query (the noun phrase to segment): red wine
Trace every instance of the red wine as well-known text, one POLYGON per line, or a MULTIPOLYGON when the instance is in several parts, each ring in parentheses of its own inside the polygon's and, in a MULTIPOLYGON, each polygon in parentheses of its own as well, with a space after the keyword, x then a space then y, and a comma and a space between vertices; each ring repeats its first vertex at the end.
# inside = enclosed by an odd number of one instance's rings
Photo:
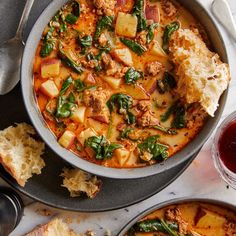
POLYGON ((234 121, 228 125, 223 131, 222 135, 220 137, 218 145, 219 146, 219 150, 220 158, 226 167, 233 172, 236 173, 236 121, 234 121))

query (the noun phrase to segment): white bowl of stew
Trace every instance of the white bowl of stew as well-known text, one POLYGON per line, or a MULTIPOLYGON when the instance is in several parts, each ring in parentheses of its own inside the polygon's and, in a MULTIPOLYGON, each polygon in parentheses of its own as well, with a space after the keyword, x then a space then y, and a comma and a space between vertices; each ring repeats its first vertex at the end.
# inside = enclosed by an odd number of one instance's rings
POLYGON ((236 219, 235 210, 236 210, 235 205, 216 200, 204 198, 193 198, 187 199, 181 198, 183 199, 177 199, 158 204, 146 210, 133 219, 119 232, 118 236, 132 236, 139 235, 137 236, 147 235, 151 236, 158 235, 190 235, 194 236, 209 235, 207 236, 216 235, 221 236, 227 235, 231 235, 235 230, 236 219))
POLYGON ((27 41, 22 62, 21 78, 22 92, 26 108, 33 124, 42 138, 52 150, 65 160, 74 166, 97 175, 113 178, 125 179, 146 177, 163 172, 187 160, 200 149, 216 126, 222 113, 226 99, 227 91, 222 95, 216 112, 213 118, 205 116, 199 121, 193 122, 187 118, 195 112, 195 106, 185 106, 173 92, 176 82, 173 66, 169 61, 168 48, 169 35, 181 27, 197 31, 202 38, 207 37, 206 42, 211 49, 219 54, 222 61, 227 62, 227 55, 223 40, 217 27, 209 15, 197 1, 188 2, 183 0, 173 3, 177 10, 173 12, 163 8, 160 2, 153 3, 147 2, 145 17, 137 12, 137 0, 132 6, 131 1, 118 1, 120 5, 111 13, 109 8, 94 9, 91 2, 58 0, 50 4, 41 15, 32 30, 27 41), (129 25, 135 25, 135 29, 129 25))

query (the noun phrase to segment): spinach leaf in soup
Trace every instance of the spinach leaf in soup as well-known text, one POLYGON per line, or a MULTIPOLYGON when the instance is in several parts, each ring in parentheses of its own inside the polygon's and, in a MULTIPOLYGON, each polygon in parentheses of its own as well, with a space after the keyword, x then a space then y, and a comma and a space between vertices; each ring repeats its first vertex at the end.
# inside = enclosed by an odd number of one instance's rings
POLYGON ((145 15, 144 13, 144 9, 145 5, 144 7, 145 1, 143 0, 136 0, 135 3, 133 10, 133 15, 136 15, 138 20, 137 31, 139 32, 146 29, 147 27, 147 22, 144 15, 145 15))
POLYGON ((185 128, 186 126, 186 121, 185 116, 186 114, 186 110, 184 106, 180 106, 176 111, 176 113, 173 121, 172 122, 171 126, 174 128, 181 129, 181 128, 185 128))
POLYGON ((94 35, 94 41, 97 41, 102 33, 105 29, 110 30, 114 29, 113 28, 113 23, 114 17, 112 16, 103 16, 102 18, 98 20, 96 27, 96 29, 94 35))
POLYGON ((118 113, 121 114, 126 114, 127 112, 131 107, 133 102, 132 98, 128 95, 120 93, 116 94, 113 94, 110 98, 107 103, 108 109, 109 107, 110 112, 113 112, 115 109, 116 108, 118 109, 118 113))
POLYGON ((170 222, 165 222, 166 224, 164 225, 162 221, 159 219, 147 219, 136 223, 132 228, 132 231, 137 232, 143 232, 147 233, 152 232, 160 232, 167 233, 171 231, 176 232, 174 231, 178 231, 178 224, 170 222))
POLYGON ((50 27, 48 31, 44 37, 43 39, 43 43, 41 47, 40 54, 41 57, 46 57, 53 51, 55 44, 55 38, 53 36, 53 32, 55 31, 54 27, 50 27))
POLYGON ((65 20, 67 23, 71 24, 75 24, 77 21, 78 19, 79 18, 74 15, 70 13, 66 15, 65 20))
POLYGON ((79 53, 84 54, 85 54, 87 49, 91 47, 92 45, 92 37, 89 35, 85 35, 84 37, 80 38, 79 36, 78 41, 78 42, 81 47, 81 52, 79 53))
POLYGON ((74 95, 72 92, 66 97, 64 96, 67 91, 72 84, 73 86, 74 80, 73 81, 72 77, 69 76, 63 83, 60 91, 59 96, 57 100, 57 104, 55 116, 58 118, 65 118, 70 117, 70 116, 72 113, 72 109, 76 106, 75 101, 76 103, 74 95))
POLYGON ((76 100, 75 96, 73 92, 71 92, 68 96, 68 98, 67 98, 70 103, 75 103, 76 101, 76 100))
POLYGON ((61 96, 65 94, 67 90, 73 82, 73 80, 71 76, 70 76, 63 82, 62 87, 60 91, 60 94, 61 96))
POLYGON ((137 80, 143 77, 143 73, 135 70, 134 68, 129 68, 127 72, 125 74, 125 80, 126 84, 135 84, 137 80))
POLYGON ((59 56, 62 61, 65 65, 69 67, 79 74, 81 74, 83 71, 83 67, 82 69, 81 65, 76 62, 63 50, 62 44, 60 41, 59 46, 59 56))
POLYGON ((74 81, 75 90, 78 92, 83 92, 86 88, 86 86, 84 82, 79 79, 78 79, 74 81))
POLYGON ((169 128, 164 127, 160 125, 155 125, 157 126, 153 126, 149 127, 160 131, 167 134, 172 135, 176 135, 177 133, 177 131, 175 129, 169 128))
POLYGON ((134 114, 132 112, 128 111, 127 110, 126 119, 127 124, 131 125, 129 124, 135 124, 136 122, 136 118, 134 114))
POLYGON ((73 1, 72 4, 72 9, 71 13, 68 13, 65 17, 65 21, 70 24, 75 24, 79 18, 80 16, 80 6, 79 2, 75 1, 73 1))
POLYGON ((54 115, 58 118, 67 118, 71 116, 72 112, 72 108, 74 108, 76 106, 75 103, 73 103, 69 101, 65 98, 63 96, 59 96, 57 102, 57 106, 56 115, 54 115))
POLYGON ((93 136, 86 139, 85 144, 86 147, 90 147, 95 153, 96 155, 96 159, 101 160, 108 159, 112 157, 114 151, 117 149, 122 147, 122 145, 114 143, 110 143, 104 136, 93 136))
POLYGON ((168 53, 169 49, 169 42, 172 35, 172 34, 180 28, 180 23, 178 21, 174 21, 176 22, 173 22, 166 26, 164 31, 163 40, 163 45, 162 47, 164 51, 168 53))
POLYGON ((151 136, 144 140, 142 143, 138 144, 138 147, 141 153, 141 159, 145 160, 145 158, 142 158, 144 156, 148 153, 151 154, 151 159, 158 161, 162 161, 166 159, 169 155, 168 150, 168 146, 160 143, 158 141, 160 137, 159 135, 153 135, 155 136, 151 136))
POLYGON ((170 90, 175 88, 177 85, 177 83, 173 75, 168 72, 165 72, 164 74, 164 78, 160 80, 157 81, 157 90, 158 90, 160 94, 164 94, 170 90))
POLYGON ((147 48, 133 40, 125 38, 120 38, 120 41, 134 52, 139 56, 140 56, 145 52, 147 51, 147 48))
POLYGON ((131 109, 133 102, 133 98, 128 95, 120 93, 116 94, 113 94, 108 101, 107 104, 108 107, 111 114, 117 107, 118 114, 119 114, 123 115, 127 124, 133 124, 136 122, 136 118, 134 114, 129 110, 131 109))
POLYGON ((79 18, 81 13, 80 4, 78 1, 73 1, 72 6, 72 12, 75 16, 79 18))
POLYGON ((163 115, 161 115, 161 120, 162 122, 166 122, 171 116, 172 115, 173 115, 173 119, 171 125, 172 128, 181 129, 186 127, 186 107, 179 102, 181 101, 177 101, 171 105, 163 115))
POLYGON ((154 38, 154 31, 158 26, 160 24, 156 23, 154 23, 150 25, 147 27, 147 33, 146 40, 148 44, 151 43, 154 38))
POLYGON ((52 19, 49 24, 51 25, 49 26, 53 26, 52 27, 56 25, 57 27, 59 24, 59 31, 60 33, 64 33, 67 29, 67 26, 64 15, 63 16, 63 11, 59 10, 56 14, 52 19))
POLYGON ((126 128, 121 132, 119 137, 121 140, 126 139, 128 139, 132 141, 138 141, 138 139, 135 139, 131 137, 131 135, 134 131, 135 133, 135 129, 131 128, 132 127, 128 127, 126 128))
POLYGON ((87 86, 84 82, 79 79, 75 80, 74 81, 74 85, 76 93, 77 92, 82 92, 87 89, 92 89, 97 87, 95 85, 87 86))

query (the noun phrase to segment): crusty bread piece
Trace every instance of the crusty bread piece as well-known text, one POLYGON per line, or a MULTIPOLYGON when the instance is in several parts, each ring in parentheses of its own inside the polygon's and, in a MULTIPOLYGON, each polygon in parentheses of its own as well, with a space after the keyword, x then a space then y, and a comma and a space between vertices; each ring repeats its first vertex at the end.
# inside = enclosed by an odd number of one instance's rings
POLYGON ((218 102, 224 90, 226 90, 230 80, 230 75, 229 66, 221 61, 218 54, 211 52, 206 45, 195 33, 188 29, 180 29, 171 36, 169 51, 171 58, 176 67, 177 81, 177 88, 176 92, 190 104, 195 102, 199 102, 203 108, 209 115, 213 116, 218 106, 218 102))
POLYGON ((97 177, 90 174, 79 169, 70 169, 64 168, 62 173, 61 176, 64 177, 62 186, 67 188, 70 193, 70 197, 75 197, 79 196, 83 193, 86 193, 89 198, 94 198, 99 191, 100 191, 101 185, 101 181, 97 179, 97 177))
POLYGON ((19 185, 24 186, 28 179, 34 174, 40 174, 42 168, 46 165, 41 157, 45 146, 43 142, 35 140, 32 136, 36 134, 36 133, 32 126, 25 123, 21 123, 14 126, 9 127, 4 130, 0 131, 0 162, 7 171, 15 178, 19 185))
POLYGON ((56 218, 47 223, 47 224, 36 227, 33 231, 25 235, 26 236, 79 236, 74 231, 69 228, 68 224, 67 224, 60 219, 56 218))

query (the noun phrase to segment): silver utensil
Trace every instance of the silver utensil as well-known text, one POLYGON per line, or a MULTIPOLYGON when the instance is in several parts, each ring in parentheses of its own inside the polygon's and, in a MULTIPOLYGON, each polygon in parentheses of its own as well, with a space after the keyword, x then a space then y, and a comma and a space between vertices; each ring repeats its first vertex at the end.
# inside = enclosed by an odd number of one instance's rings
POLYGON ((24 9, 15 37, 3 43, 0 47, 0 95, 3 95, 11 91, 16 85, 20 79, 20 65, 24 47, 24 43, 22 39, 22 36, 29 14, 34 2, 34 0, 27 0, 24 9))
POLYGON ((212 4, 212 11, 214 15, 217 19, 225 28, 232 37, 236 43, 236 27, 234 19, 228 3, 226 0, 214 0, 212 4))

